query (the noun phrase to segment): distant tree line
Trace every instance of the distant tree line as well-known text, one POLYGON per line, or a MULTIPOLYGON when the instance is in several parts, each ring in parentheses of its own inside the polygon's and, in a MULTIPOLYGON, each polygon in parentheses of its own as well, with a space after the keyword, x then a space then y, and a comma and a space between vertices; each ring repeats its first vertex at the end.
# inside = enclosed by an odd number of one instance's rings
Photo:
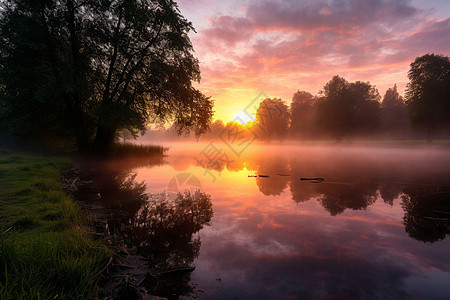
POLYGON ((428 54, 415 59, 408 73, 409 82, 407 85, 404 98, 398 93, 396 84, 381 97, 376 87, 367 82, 358 81, 350 82, 337 75, 327 82, 317 96, 305 91, 297 91, 293 96, 290 106, 280 99, 266 99, 261 102, 256 113, 255 121, 244 125, 232 122, 225 124, 219 120, 212 124, 211 131, 207 136, 215 137, 228 127, 234 126, 255 134, 261 139, 266 141, 275 140, 280 141, 287 138, 304 140, 332 138, 339 142, 344 138, 356 137, 409 138, 425 135, 429 143, 435 134, 443 133, 446 138, 450 137, 450 61, 448 56, 428 54))

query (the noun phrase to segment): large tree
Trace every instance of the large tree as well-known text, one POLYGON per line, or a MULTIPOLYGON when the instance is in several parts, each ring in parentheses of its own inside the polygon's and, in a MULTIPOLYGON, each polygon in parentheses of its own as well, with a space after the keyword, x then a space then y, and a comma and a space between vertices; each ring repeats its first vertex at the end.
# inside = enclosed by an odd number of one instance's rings
POLYGON ((396 83, 393 87, 388 89, 385 94, 381 103, 381 128, 383 133, 392 136, 398 137, 405 134, 408 129, 408 123, 405 104, 401 95, 398 93, 396 83))
POLYGON ((322 96, 318 102, 316 121, 319 127, 326 133, 332 136, 336 141, 340 142, 345 135, 349 134, 355 126, 355 119, 352 100, 349 96, 349 83, 343 78, 339 76, 334 76, 324 87, 323 91, 321 91, 322 96))
POLYGON ((293 96, 291 104, 291 121, 290 132, 292 137, 304 139, 311 137, 315 132, 315 125, 314 123, 316 98, 308 92, 304 91, 297 91, 293 96))
POLYGON ((42 134, 61 137, 63 133, 76 139, 79 148, 94 147, 102 152, 110 147, 120 130, 127 129, 131 131, 144 130, 149 122, 174 122, 179 132, 193 130, 198 135, 206 131, 212 116, 212 101, 193 87, 192 83, 200 80, 198 60, 193 56, 193 49, 187 33, 193 29, 192 24, 181 15, 175 3, 170 0, 116 0, 94 1, 72 0, 59 1, 53 0, 11 0, 3 3, 0 24, 1 47, 0 81, 4 86, 3 108, 11 128, 21 133, 42 134))
POLYGON ((355 133, 362 135, 374 133, 379 127, 380 123, 380 103, 381 97, 376 87, 367 82, 355 81, 357 82, 350 83, 350 97, 353 98, 351 102, 354 104, 355 114, 356 119, 355 124, 356 124, 355 133))
POLYGON ((363 82, 359 81, 351 83, 341 77, 336 75, 326 84, 321 92, 323 96, 319 99, 317 109, 316 121, 319 127, 327 134, 335 138, 337 142, 341 142, 342 138, 351 134, 360 134, 373 132, 379 126, 379 113, 380 105, 379 101, 380 97, 376 88, 368 82, 363 82))
POLYGON ((405 98, 406 102, 408 115, 411 123, 414 127, 425 131, 428 143, 432 141, 432 135, 438 130, 450 125, 450 58, 447 56, 431 54, 427 54, 417 58, 411 63, 411 67, 408 73, 409 82, 406 88, 405 98))
POLYGON ((290 122, 290 118, 289 109, 283 100, 276 98, 267 98, 260 103, 256 113, 254 129, 256 135, 263 140, 270 141, 274 139, 281 141, 287 135, 290 122))

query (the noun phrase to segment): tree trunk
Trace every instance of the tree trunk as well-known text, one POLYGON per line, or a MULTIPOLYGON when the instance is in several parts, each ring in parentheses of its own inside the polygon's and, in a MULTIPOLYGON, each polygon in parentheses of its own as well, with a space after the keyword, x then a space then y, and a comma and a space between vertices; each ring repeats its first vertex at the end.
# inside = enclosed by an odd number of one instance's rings
POLYGON ((99 154, 105 154, 109 152, 113 146, 116 132, 116 129, 112 128, 112 127, 101 124, 97 127, 97 131, 94 143, 94 147, 95 151, 99 154))
POLYGON ((69 32, 71 52, 72 56, 72 77, 71 79, 74 89, 71 93, 72 104, 70 108, 71 109, 70 113, 73 119, 73 125, 76 129, 76 135, 77 147, 79 151, 87 151, 89 147, 89 142, 86 134, 84 118, 85 118, 82 108, 82 97, 80 94, 80 81, 83 76, 82 75, 80 61, 80 44, 78 36, 76 20, 76 10, 74 0, 69 0, 66 2, 67 12, 66 18, 69 32))

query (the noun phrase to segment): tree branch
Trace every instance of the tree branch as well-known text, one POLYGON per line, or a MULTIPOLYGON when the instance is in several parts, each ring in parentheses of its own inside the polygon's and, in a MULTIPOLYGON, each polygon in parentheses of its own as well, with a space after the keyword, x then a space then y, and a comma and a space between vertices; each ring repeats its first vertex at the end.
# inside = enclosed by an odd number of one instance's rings
POLYGON ((124 92, 128 87, 129 83, 131 80, 134 72, 136 71, 147 55, 146 53, 147 51, 153 44, 156 41, 160 34, 163 26, 164 25, 164 21, 162 21, 156 34, 143 49, 142 52, 140 59, 136 63, 130 70, 127 75, 125 81, 124 80, 126 70, 133 56, 130 56, 124 68, 121 73, 121 74, 111 95, 111 99, 115 97, 122 83, 125 83, 123 88, 118 97, 117 101, 120 101, 123 96, 124 92))
POLYGON ((103 96, 103 101, 107 103, 111 102, 110 94, 109 92, 112 76, 114 70, 114 66, 116 62, 117 56, 119 39, 118 36, 120 28, 122 17, 122 12, 119 16, 116 28, 115 29, 114 36, 113 40, 114 44, 113 52, 110 63, 104 91, 103 96))

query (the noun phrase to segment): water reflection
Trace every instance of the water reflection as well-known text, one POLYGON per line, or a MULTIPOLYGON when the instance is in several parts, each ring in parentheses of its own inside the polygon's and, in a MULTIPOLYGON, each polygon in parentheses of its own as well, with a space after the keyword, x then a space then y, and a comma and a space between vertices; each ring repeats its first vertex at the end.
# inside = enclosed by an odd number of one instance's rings
POLYGON ((379 189, 380 195, 384 202, 388 204, 392 207, 395 199, 397 199, 402 192, 403 190, 401 186, 401 185, 389 183, 384 183, 386 184, 381 184, 379 189))
POLYGON ((360 184, 356 185, 346 184, 323 184, 319 190, 320 194, 319 200, 322 206, 333 216, 343 213, 347 209, 360 210, 367 209, 367 207, 375 203, 377 199, 377 185, 368 183, 369 184, 360 184))
POLYGON ((276 196, 281 194, 287 187, 290 180, 290 176, 281 176, 284 175, 288 175, 290 172, 290 166, 286 157, 280 155, 275 161, 272 157, 266 158, 262 157, 257 163, 256 173, 264 175, 269 174, 273 176, 269 178, 265 177, 255 177, 256 183, 261 193, 267 196, 272 195, 276 196))
POLYGON ((119 190, 101 192, 103 198, 111 198, 106 205, 119 208, 121 212, 114 216, 110 227, 113 232, 123 235, 127 243, 148 259, 149 276, 142 283, 153 294, 173 299, 184 294, 207 299, 355 299, 400 299, 417 298, 444 299, 450 292, 448 285, 441 283, 450 280, 449 238, 450 192, 450 154, 446 151, 415 151, 347 148, 293 147, 249 150, 226 165, 211 167, 210 172, 222 172, 213 183, 205 173, 204 166, 198 165, 194 157, 201 150, 189 151, 184 145, 179 152, 169 151, 168 164, 149 167, 127 167, 124 173, 108 170, 109 175, 102 175, 105 182, 115 182, 119 190), (177 189, 181 183, 190 187, 202 186, 204 193, 186 192, 172 198, 159 194, 173 185, 177 189), (324 182, 300 181, 302 177, 325 177, 324 182), (247 177, 255 174, 269 177, 247 177))
MULTIPOLYGON (((204 226, 209 224, 213 215, 211 196, 198 190, 192 192, 188 190, 176 193, 161 193, 149 194, 147 184, 136 180, 136 173, 131 172, 137 165, 129 161, 121 162, 98 162, 91 168, 84 166, 83 179, 89 179, 92 183, 89 187, 94 189, 97 194, 96 201, 100 202, 107 215, 107 229, 110 235, 114 237, 115 243, 122 240, 132 253, 145 257, 147 263, 145 270, 147 274, 140 283, 150 294, 165 297, 169 299, 176 299, 180 296, 192 293, 194 288, 190 283, 190 274, 193 269, 193 262, 198 256, 201 244, 200 238, 197 234, 204 226)), ((163 160, 157 160, 145 166, 155 166, 163 164, 163 160)))
POLYGON ((419 188, 411 188, 405 189, 401 205, 405 212, 403 219, 403 223, 409 236, 420 241, 432 243, 445 238, 450 232, 450 189, 438 187, 423 187, 419 188))
POLYGON ((160 274, 159 278, 146 280, 146 286, 152 295, 157 295, 171 298, 193 292, 192 288, 189 284, 189 268, 198 256, 201 244, 200 237, 195 235, 203 226, 208 225, 213 215, 212 205, 210 196, 199 191, 193 193, 187 191, 183 194, 179 194, 173 202, 161 201, 161 196, 164 200, 165 195, 154 195, 141 209, 133 222, 133 236, 139 253, 149 259, 149 264, 152 274, 160 274))
POLYGON ((245 156, 236 158, 230 166, 220 165, 219 171, 239 172, 247 169, 249 175, 262 175, 270 177, 255 177, 248 180, 254 180, 260 192, 266 196, 279 196, 289 187, 293 202, 300 203, 315 199, 332 217, 344 213, 347 209, 358 210, 365 210, 379 199, 393 207, 394 200, 401 196, 403 200, 402 205, 405 211, 404 226, 411 237, 424 242, 433 242, 444 238, 448 232, 448 215, 437 215, 425 206, 436 205, 436 196, 440 199, 440 208, 446 213, 450 212, 450 204, 444 207, 450 198, 449 194, 441 191, 450 186, 450 168, 445 167, 450 163, 449 155, 444 151, 430 151, 414 150, 409 153, 403 149, 382 149, 338 148, 325 151, 321 147, 284 149, 279 151, 275 146, 267 150, 250 152, 245 156), (323 177, 327 177, 324 182, 300 181, 301 177, 323 177), (429 189, 422 188, 431 185, 435 188, 429 189), (435 191, 436 186, 441 192, 435 191))

